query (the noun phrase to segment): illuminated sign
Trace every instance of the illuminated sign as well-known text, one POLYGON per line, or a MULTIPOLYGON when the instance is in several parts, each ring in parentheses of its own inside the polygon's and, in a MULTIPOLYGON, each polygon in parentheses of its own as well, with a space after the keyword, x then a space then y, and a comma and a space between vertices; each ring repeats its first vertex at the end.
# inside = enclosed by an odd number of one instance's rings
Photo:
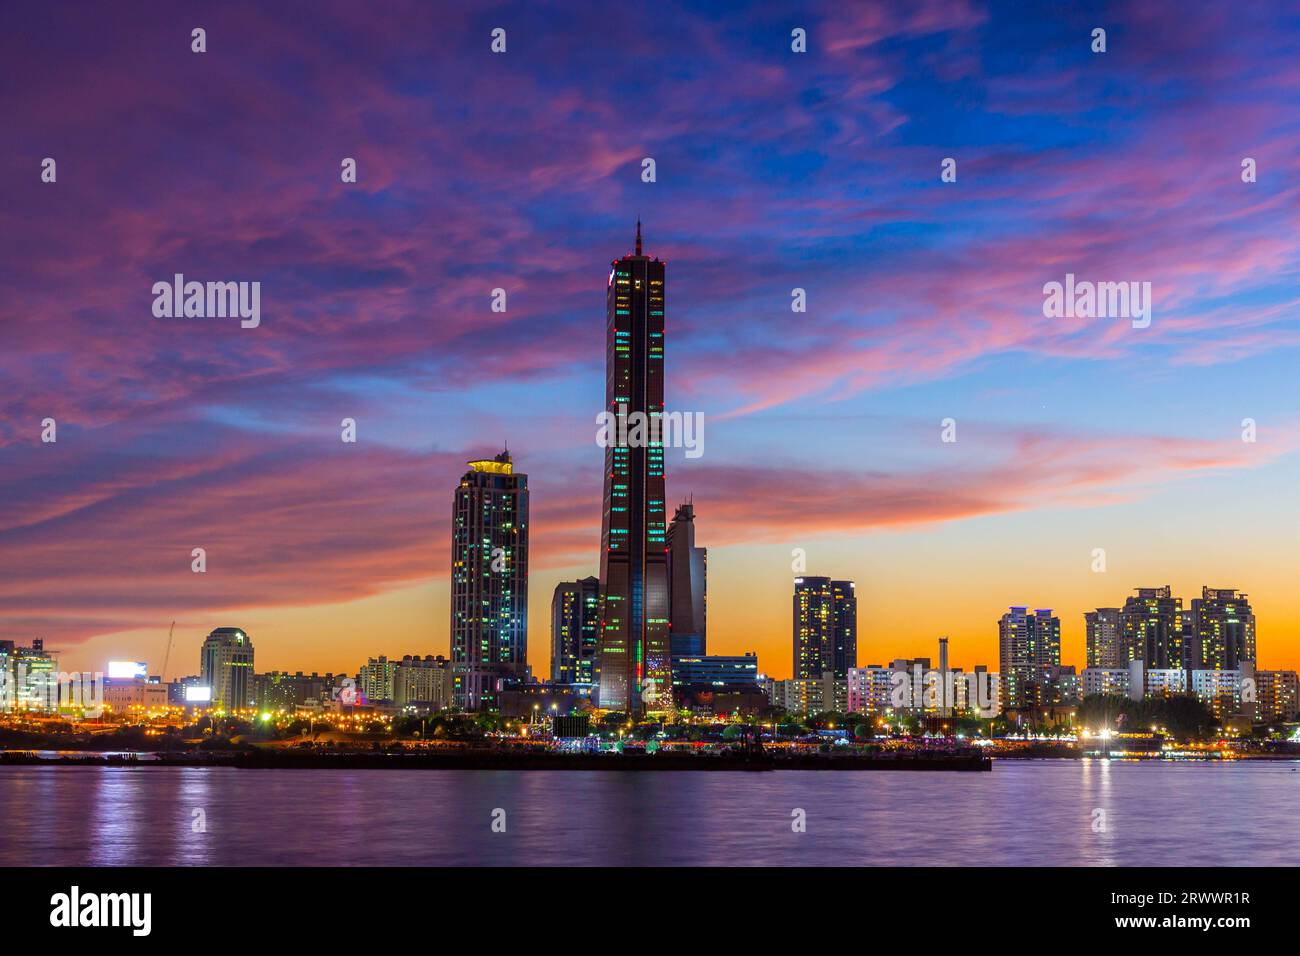
POLYGON ((185 688, 185 699, 187 703, 207 703, 212 701, 212 687, 204 686, 187 685, 185 688))
POLYGON ((121 661, 109 661, 107 675, 111 679, 130 679, 143 678, 147 676, 147 664, 143 662, 121 661))

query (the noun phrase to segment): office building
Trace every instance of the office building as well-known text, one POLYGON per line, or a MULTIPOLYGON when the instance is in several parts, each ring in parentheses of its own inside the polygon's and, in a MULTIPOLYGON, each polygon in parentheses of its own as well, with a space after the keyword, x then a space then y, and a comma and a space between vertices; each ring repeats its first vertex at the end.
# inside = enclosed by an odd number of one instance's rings
POLYGON ((664 451, 659 430, 664 411, 665 263, 643 255, 639 222, 634 253, 613 261, 607 287, 605 412, 630 426, 612 429, 605 443, 600 579, 601 587, 601 620, 598 656, 598 706, 604 709, 638 714, 672 707, 666 533, 664 451), (631 427, 638 419, 652 423, 648 430, 631 427))
POLYGON ((758 685, 758 661, 756 653, 750 652, 743 655, 723 655, 675 658, 673 662, 673 682, 675 690, 708 690, 721 691, 754 690, 758 685))
POLYGON ((235 627, 218 627, 208 635, 201 648, 200 675, 201 684, 211 689, 211 704, 213 708, 232 711, 256 707, 254 680, 254 649, 250 638, 242 629, 235 627))
POLYGON ((695 546, 694 502, 687 502, 678 507, 667 531, 670 614, 670 641, 672 658, 707 656, 706 616, 707 582, 707 549, 695 546))

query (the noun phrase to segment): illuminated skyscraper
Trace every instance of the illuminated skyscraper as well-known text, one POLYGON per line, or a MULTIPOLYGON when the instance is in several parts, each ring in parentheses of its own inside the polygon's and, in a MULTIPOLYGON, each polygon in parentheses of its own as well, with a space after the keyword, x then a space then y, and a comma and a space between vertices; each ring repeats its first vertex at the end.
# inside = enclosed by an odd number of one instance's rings
POLYGON ((468 462, 471 470, 462 477, 454 498, 452 554, 451 639, 454 704, 464 710, 496 709, 499 684, 527 677, 528 476, 514 472, 510 454, 506 450, 492 459, 468 462))
POLYGON ((600 708, 639 714, 672 706, 666 537, 664 457, 659 427, 664 409, 665 263, 642 254, 640 226, 638 222, 635 252, 613 262, 607 285, 607 347, 606 412, 631 425, 637 417, 653 423, 651 429, 612 428, 605 444, 601 563, 601 616, 598 675, 600 708))
POLYGON ((857 666, 856 643, 857 606, 854 582, 837 580, 826 577, 804 577, 795 579, 793 601, 793 678, 797 680, 820 679, 829 671, 836 680, 846 680, 848 670, 857 666))
POLYGON ((679 506, 667 532, 670 609, 670 641, 673 660, 682 657, 704 657, 707 653, 706 623, 707 549, 695 546, 694 504, 689 502, 679 506))
POLYGON ((600 619, 600 583, 598 578, 588 577, 577 581, 558 583, 554 591, 551 608, 551 681, 564 684, 593 684, 594 678, 600 619))
POLYGON ((1204 587, 1202 597, 1191 601, 1191 630, 1195 659, 1187 664, 1190 669, 1232 670, 1240 668, 1244 662, 1255 660, 1255 617, 1246 596, 1232 589, 1219 589, 1204 587))
POLYGON ((201 649, 201 683, 211 689, 212 706, 229 710, 251 708, 256 706, 254 674, 254 650, 250 638, 242 629, 231 627, 218 627, 208 635, 201 649))
POLYGON ((1003 701, 1005 707, 1014 708, 1049 702, 1042 693, 1044 687, 1056 683, 1060 672, 1061 633, 1059 616, 1054 616, 1051 609, 1038 609, 1028 614, 1028 606, 1012 606, 999 622, 999 642, 1001 678, 1004 689, 1003 701))
POLYGON ((1087 667, 1092 668, 1115 669, 1127 667, 1129 659, 1123 639, 1121 613, 1119 608, 1099 608, 1094 611, 1085 613, 1086 635, 1086 655, 1087 667))
POLYGON ((1136 596, 1128 597, 1121 612, 1122 630, 1127 660, 1142 660, 1146 669, 1184 669, 1188 663, 1185 659, 1183 637, 1183 599, 1172 596, 1170 586, 1157 588, 1138 588, 1136 596))

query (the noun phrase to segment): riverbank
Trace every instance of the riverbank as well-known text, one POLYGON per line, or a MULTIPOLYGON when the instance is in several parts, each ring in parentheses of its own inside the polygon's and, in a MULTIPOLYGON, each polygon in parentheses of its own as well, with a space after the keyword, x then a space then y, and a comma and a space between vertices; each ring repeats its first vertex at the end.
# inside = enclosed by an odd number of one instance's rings
POLYGON ((294 751, 261 749, 229 752, 180 752, 113 754, 7 751, 0 753, 0 766, 49 765, 134 767, 226 767, 252 769, 501 770, 652 771, 749 771, 802 770, 831 771, 886 771, 890 770, 984 772, 992 769, 992 759, 981 753, 893 753, 881 754, 785 753, 781 754, 730 752, 708 754, 663 752, 566 753, 465 748, 443 751, 361 752, 294 751))

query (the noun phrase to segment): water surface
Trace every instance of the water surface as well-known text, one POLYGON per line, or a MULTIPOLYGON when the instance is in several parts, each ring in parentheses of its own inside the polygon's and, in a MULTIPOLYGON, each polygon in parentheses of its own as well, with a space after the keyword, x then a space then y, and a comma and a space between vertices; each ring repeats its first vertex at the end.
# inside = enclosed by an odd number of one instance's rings
POLYGON ((0 798, 6 811, 0 865, 1005 865, 1293 865, 1300 856, 1300 762, 1011 761, 1003 760, 990 773, 781 771, 765 773, 691 772, 406 771, 201 768, 0 767, 0 798), (792 832, 793 810, 806 815, 806 833, 792 832), (494 810, 505 810, 505 833, 492 832, 494 810))

